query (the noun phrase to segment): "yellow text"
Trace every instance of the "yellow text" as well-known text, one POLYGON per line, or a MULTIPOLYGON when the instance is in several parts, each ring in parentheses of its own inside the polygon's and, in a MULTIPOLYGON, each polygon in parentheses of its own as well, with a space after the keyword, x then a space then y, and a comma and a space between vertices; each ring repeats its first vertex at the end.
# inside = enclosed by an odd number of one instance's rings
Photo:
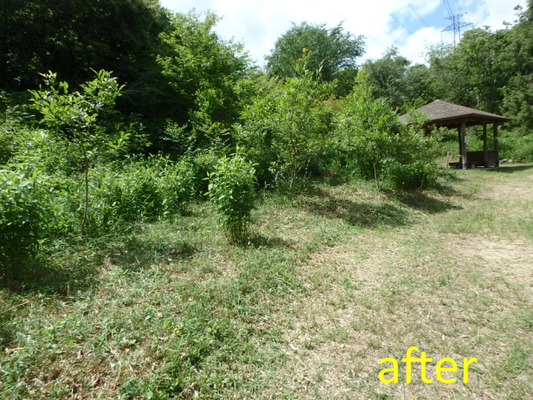
MULTIPOLYGON (((417 347, 413 346, 407 349, 406 357, 401 360, 405 363, 406 371, 406 383, 411 383, 412 373, 412 363, 420 363, 421 378, 424 383, 432 383, 433 379, 427 377, 426 370, 426 364, 432 362, 433 360, 427 357, 425 352, 421 352, 421 358, 413 357, 411 353, 419 351, 417 347)), ((437 380, 443 383, 455 383, 458 378, 444 378, 442 375, 443 372, 457 372, 457 364, 455 360, 451 358, 443 358, 436 363, 436 376, 437 380)), ((380 381, 384 383, 398 383, 399 373, 398 361, 393 358, 385 358, 380 360, 380 364, 387 363, 391 363, 392 367, 381 370, 379 374, 380 381), (392 372, 392 377, 386 378, 386 375, 390 372, 392 372)), ((468 369, 471 363, 477 363, 477 358, 464 358, 463 367, 463 382, 468 384, 468 369)))

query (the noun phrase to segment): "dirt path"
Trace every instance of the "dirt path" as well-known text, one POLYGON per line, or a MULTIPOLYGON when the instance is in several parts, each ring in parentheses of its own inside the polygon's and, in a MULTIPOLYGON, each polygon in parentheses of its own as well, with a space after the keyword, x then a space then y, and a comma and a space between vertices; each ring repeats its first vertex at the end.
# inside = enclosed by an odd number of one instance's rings
POLYGON ((533 286, 533 169, 515 173, 461 173, 456 195, 441 200, 454 204, 450 211, 424 216, 420 222, 407 227, 388 229, 384 231, 369 230, 355 234, 342 244, 316 253, 300 271, 306 278, 308 294, 294 302, 290 311, 294 317, 284 331, 285 361, 266 397, 292 396, 307 399, 359 398, 363 399, 494 398, 527 398, 533 395, 531 377, 533 286), (421 383, 419 370, 413 369, 413 383, 405 384, 405 371, 400 364, 400 383, 385 384, 379 381, 380 359, 390 357, 401 360, 409 346, 417 346, 435 361, 428 365, 427 376, 434 378, 431 384, 421 383), (446 385, 437 381, 435 373, 436 362, 446 356, 460 361, 465 357, 475 357, 479 360, 467 384, 462 382, 462 370, 456 375, 458 383, 446 385), (460 195, 472 185, 477 187, 472 196, 460 195))

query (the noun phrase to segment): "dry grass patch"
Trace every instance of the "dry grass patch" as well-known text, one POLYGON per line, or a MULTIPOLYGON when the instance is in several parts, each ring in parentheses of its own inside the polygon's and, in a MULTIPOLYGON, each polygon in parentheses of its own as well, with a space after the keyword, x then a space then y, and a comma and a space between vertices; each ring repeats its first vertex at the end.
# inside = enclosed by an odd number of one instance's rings
MULTIPOLYGON (((298 269, 310 291, 291 306, 292 319, 284 331, 286 361, 266 396, 292 395, 298 398, 380 398, 416 399, 439 398, 525 398, 533 396, 531 360, 533 337, 531 322, 531 279, 533 252, 528 236, 517 230, 513 238, 503 238, 493 231, 491 236, 441 233, 440 225, 453 213, 454 223, 476 208, 485 207, 490 218, 505 219, 503 211, 509 208, 516 212, 515 202, 532 206, 532 198, 508 197, 506 206, 501 198, 488 200, 472 192, 471 198, 458 195, 449 197, 448 201, 462 206, 431 216, 419 210, 425 216, 413 225, 382 230, 373 229, 344 236, 341 244, 316 253, 298 269), (427 368, 427 376, 434 381, 430 384, 421 383, 420 369, 413 369, 413 383, 405 384, 405 370, 400 362, 400 384, 385 384, 379 381, 380 359, 390 357, 401 360, 410 346, 416 346, 434 360, 427 368), (435 373, 436 362, 445 356, 458 360, 457 383, 447 385, 437 381, 435 373), (479 361, 470 368, 468 384, 462 382, 462 359, 476 357, 479 361), (493 213, 492 207, 500 209, 502 214, 493 213)), ((483 176, 462 174, 461 186, 473 184, 483 186, 492 176, 483 176)), ((515 190, 529 183, 529 178, 507 176, 515 190)), ((505 191, 505 179, 498 177, 500 189, 505 191)), ((355 196, 351 199, 343 192, 344 200, 357 202, 355 196)))
POLYGON ((521 285, 531 296, 533 292, 533 244, 523 239, 509 239, 498 237, 487 238, 476 235, 469 235, 461 238, 452 237, 448 240, 450 251, 457 251, 463 256, 471 260, 477 264, 482 268, 485 276, 498 280, 507 285, 511 282, 517 285, 521 285))

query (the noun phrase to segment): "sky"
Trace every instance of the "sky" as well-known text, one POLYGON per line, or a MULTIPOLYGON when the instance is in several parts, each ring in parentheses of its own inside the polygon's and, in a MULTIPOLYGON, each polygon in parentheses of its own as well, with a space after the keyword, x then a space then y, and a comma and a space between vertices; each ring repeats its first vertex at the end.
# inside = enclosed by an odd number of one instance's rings
POLYGON ((492 30, 504 29, 504 22, 513 22, 517 19, 514 7, 519 4, 525 9, 527 5, 525 0, 316 0, 159 0, 163 6, 175 12, 187 12, 194 9, 200 13, 212 11, 222 18, 215 29, 220 36, 227 40, 231 39, 244 44, 252 59, 260 66, 265 66, 265 56, 269 54, 274 47, 277 39, 292 27, 292 22, 298 24, 302 22, 325 24, 327 28, 332 28, 343 22, 344 30, 356 36, 363 35, 365 39, 365 53, 360 61, 379 58, 392 46, 397 47, 401 55, 416 63, 424 63, 427 46, 443 42, 453 44, 454 37, 453 32, 441 32, 453 23, 445 17, 465 13, 461 21, 473 24, 475 28, 490 26, 492 30))

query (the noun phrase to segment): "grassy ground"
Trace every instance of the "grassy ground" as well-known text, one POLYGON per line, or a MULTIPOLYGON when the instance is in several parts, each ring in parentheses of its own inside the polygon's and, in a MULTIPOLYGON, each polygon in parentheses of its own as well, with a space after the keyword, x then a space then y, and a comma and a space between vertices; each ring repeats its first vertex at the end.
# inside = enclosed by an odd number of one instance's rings
POLYGON ((525 399, 533 396, 532 362, 533 166, 514 166, 495 171, 460 171, 438 190, 408 195, 376 192, 366 184, 317 185, 316 189, 295 198, 267 196, 256 212, 256 235, 246 247, 228 246, 208 206, 197 205, 189 216, 170 223, 137 226, 130 234, 120 238, 103 238, 86 246, 58 247, 44 274, 31 275, 23 282, 3 284, 0 294, 0 398, 360 398, 364 399, 491 398, 525 399), (400 383, 383 384, 378 379, 381 358, 403 358, 409 346, 416 346, 434 360, 427 368, 432 384, 423 384, 415 364, 412 383, 405 384, 405 369, 400 362, 400 383), (468 384, 462 382, 462 363, 455 384, 442 384, 435 378, 435 364, 442 357, 479 359, 470 369, 468 384))

